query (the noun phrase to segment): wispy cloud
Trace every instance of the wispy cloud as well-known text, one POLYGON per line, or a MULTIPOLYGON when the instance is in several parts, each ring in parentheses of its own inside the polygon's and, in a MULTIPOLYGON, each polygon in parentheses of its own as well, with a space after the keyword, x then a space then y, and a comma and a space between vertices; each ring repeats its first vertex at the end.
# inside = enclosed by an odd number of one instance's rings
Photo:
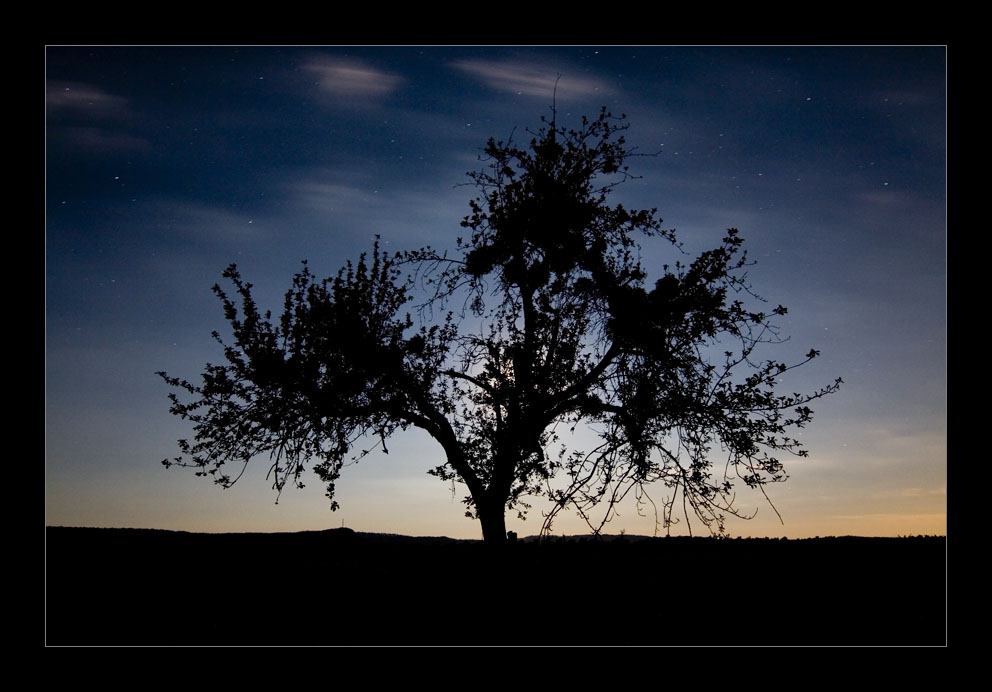
POLYGON ((836 515, 830 518, 835 520, 846 521, 876 521, 899 522, 927 521, 932 522, 942 522, 946 520, 946 513, 921 513, 917 514, 895 513, 864 513, 866 514, 836 515))
POLYGON ((306 208, 323 212, 331 212, 349 210, 356 208, 368 209, 379 205, 373 205, 377 191, 354 185, 308 181, 302 181, 289 186, 294 197, 306 208))
POLYGON ((938 496, 946 496, 946 487, 932 488, 927 489, 916 487, 911 487, 907 488, 881 491, 873 495, 877 498, 914 498, 938 496))
POLYGON ((118 132, 111 129, 98 127, 59 127, 50 132, 49 143, 61 150, 80 150, 113 153, 147 150, 152 146, 146 139, 124 132, 118 132))
POLYGON ((590 77, 579 77, 563 74, 559 77, 560 70, 552 66, 533 62, 511 61, 463 60, 451 64, 455 68, 480 79, 492 88, 517 94, 549 98, 556 91, 556 80, 558 95, 566 97, 582 97, 607 93, 611 90, 603 81, 590 77))
POLYGON ((93 85, 77 82, 51 81, 46 84, 46 104, 49 116, 65 114, 76 116, 88 116, 94 119, 106 119, 110 117, 119 117, 126 114, 128 102, 126 98, 111 94, 93 85))
POLYGON ((351 59, 321 57, 312 60, 303 67, 315 76, 317 85, 324 93, 338 97, 363 98, 376 98, 385 96, 394 91, 403 81, 401 77, 379 70, 360 61, 351 59))
POLYGON ((361 236, 366 231, 396 237, 408 232, 416 233, 447 226, 455 229, 462 215, 460 191, 443 191, 436 193, 433 189, 425 190, 418 187, 403 188, 387 185, 382 187, 362 180, 348 180, 343 174, 327 171, 321 181, 313 178, 300 180, 286 185, 285 189, 294 209, 302 215, 301 219, 312 218, 314 227, 325 227, 329 217, 337 227, 347 228, 361 236))
POLYGON ((79 82, 49 81, 46 85, 46 106, 48 125, 47 145, 53 150, 115 153, 136 151, 149 148, 149 141, 128 131, 128 121, 133 114, 128 99, 108 92, 91 84, 79 82))
POLYGON ((913 106, 931 103, 935 102, 935 96, 931 91, 919 90, 920 91, 904 90, 896 91, 885 91, 875 94, 876 103, 900 106, 905 105, 913 106))
POLYGON ((147 227, 172 246, 185 251, 196 248, 221 248, 238 247, 263 241, 270 237, 264 223, 258 223, 250 214, 240 213, 206 204, 174 200, 165 200, 149 203, 144 214, 147 227))

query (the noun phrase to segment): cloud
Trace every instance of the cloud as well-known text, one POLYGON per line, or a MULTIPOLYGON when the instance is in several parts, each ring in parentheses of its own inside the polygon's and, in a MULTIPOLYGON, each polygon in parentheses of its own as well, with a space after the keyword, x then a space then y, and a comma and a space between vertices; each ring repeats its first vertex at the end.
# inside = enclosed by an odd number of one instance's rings
POLYGON ((320 179, 313 177, 292 182, 284 187, 299 227, 325 229, 329 224, 358 238, 379 234, 388 239, 414 238, 413 243, 427 243, 426 239, 440 227, 458 228, 458 224, 464 214, 461 203, 464 193, 459 190, 435 190, 430 186, 399 186, 387 183, 379 185, 334 171, 324 171, 320 179))
POLYGON ((946 485, 945 487, 933 488, 928 489, 916 487, 910 487, 906 488, 881 491, 873 495, 877 498, 914 498, 936 496, 946 496, 946 485))
POLYGON ((51 81, 46 84, 46 106, 48 122, 47 141, 50 150, 54 152, 76 151, 120 153, 146 149, 151 145, 146 139, 122 130, 131 116, 128 98, 109 93, 93 85, 79 82, 51 81))
POLYGON ((317 79, 317 84, 324 93, 338 97, 365 98, 374 98, 383 97, 394 91, 403 82, 399 76, 380 71, 360 61, 351 59, 329 58, 317 58, 304 65, 304 69, 314 74, 317 79))
POLYGON ((128 103, 126 98, 108 93, 95 86, 77 82, 51 81, 46 84, 46 108, 49 116, 63 115, 88 117, 95 119, 104 119, 125 116, 127 111, 128 103))
POLYGON ((148 140, 125 132, 115 132, 106 128, 88 126, 84 127, 60 127, 54 128, 50 131, 49 144, 58 151, 77 150, 118 153, 148 150, 151 146, 148 140))
POLYGON ((343 210, 376 208, 375 191, 353 185, 304 181, 289 186, 294 197, 308 209, 324 212, 330 212, 343 210))
POLYGON ((252 215, 210 205, 179 200, 160 200, 147 203, 143 213, 143 225, 151 232, 155 233, 160 241, 164 241, 167 247, 185 253, 207 249, 227 251, 232 248, 242 248, 256 245, 272 238, 267 224, 255 219, 252 215))
POLYGON ((842 521, 873 521, 896 522, 929 522, 938 523, 946 521, 946 513, 939 512, 937 513, 920 513, 916 514, 896 513, 873 513, 842 515, 833 515, 831 519, 842 521))
POLYGON ((933 91, 925 90, 914 91, 910 90, 881 91, 875 95, 876 103, 880 102, 885 104, 898 106, 907 105, 914 106, 935 103, 937 99, 933 91))
POLYGON ((590 77, 581 78, 563 74, 559 77, 560 69, 543 64, 524 62, 500 62, 481 60, 463 60, 452 63, 453 67, 480 79, 492 88, 522 95, 550 98, 555 92, 557 80, 557 94, 564 97, 582 97, 606 93, 610 90, 605 83, 590 77))

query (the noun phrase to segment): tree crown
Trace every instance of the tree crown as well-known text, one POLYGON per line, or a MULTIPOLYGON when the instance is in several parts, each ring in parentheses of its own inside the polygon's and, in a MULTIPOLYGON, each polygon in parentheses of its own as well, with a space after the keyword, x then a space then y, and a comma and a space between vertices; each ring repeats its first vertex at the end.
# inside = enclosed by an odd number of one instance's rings
POLYGON ((162 374, 169 383, 199 398, 185 405, 173 394, 172 412, 195 422, 196 443, 179 442, 185 455, 164 463, 192 466, 226 486, 236 481, 221 470, 228 461, 244 464, 262 451, 271 453, 275 488, 299 479, 311 460, 330 497, 343 462, 360 437, 373 436, 385 452, 388 436, 411 425, 425 430, 440 444, 445 460, 429 472, 468 487, 467 514, 481 519, 486 539, 502 534, 504 510, 527 511, 526 498, 540 495, 552 500, 542 528, 547 532, 561 510, 572 507, 598 532, 617 503, 629 494, 654 506, 661 526, 677 523, 677 497, 685 520, 693 516, 720 534, 727 514, 741 516, 734 503, 735 482, 759 489, 787 478, 778 454, 807 455, 791 430, 805 426, 813 415, 807 404, 837 389, 841 380, 809 394, 776 395, 777 378, 819 354, 813 349, 796 365, 757 359, 759 346, 781 340, 769 318, 787 313, 781 304, 767 313, 747 310, 745 299, 761 300, 747 284, 747 259, 737 230, 729 229, 720 245, 687 263, 662 266, 652 287, 640 261, 638 238, 657 238, 681 250, 674 232, 663 228, 655 210, 631 210, 607 203, 610 191, 630 177, 623 119, 604 111, 572 130, 545 121, 526 148, 490 139, 484 150, 485 169, 468 174, 478 190, 452 255, 427 248, 388 256, 378 246, 332 278, 317 282, 306 265, 295 277, 278 324, 259 313, 249 288, 232 265, 225 273, 238 291, 240 306, 215 285, 234 334, 234 344, 224 347, 227 365, 207 366, 200 387, 162 374), (571 449, 564 431, 582 424, 598 431, 598 442, 588 449, 571 449), (659 509, 647 491, 656 482, 670 491, 659 509), (414 301, 419 309, 419 326, 403 307, 414 301), (602 502, 607 508, 597 523, 590 512, 602 502))

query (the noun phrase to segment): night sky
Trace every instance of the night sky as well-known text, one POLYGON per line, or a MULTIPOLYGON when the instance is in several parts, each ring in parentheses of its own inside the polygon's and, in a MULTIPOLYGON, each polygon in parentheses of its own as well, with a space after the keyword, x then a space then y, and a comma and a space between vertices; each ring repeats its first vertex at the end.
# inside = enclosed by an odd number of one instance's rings
MULTIPOLYGON (((226 332, 221 305, 211 291, 226 266, 236 262, 262 307, 280 313, 283 295, 304 258, 317 276, 330 276, 381 237, 385 249, 453 248, 475 190, 466 183, 489 136, 525 142, 556 99, 559 123, 568 126, 604 107, 628 117, 627 141, 645 155, 629 160, 637 179, 618 187, 613 202, 656 209, 693 255, 717 245, 728 227, 737 227, 755 264, 749 274, 758 293, 790 310, 779 322, 791 341, 766 351, 767 357, 794 363, 814 347, 823 355, 782 381, 782 393, 814 390, 843 377, 841 391, 812 405, 817 415, 801 437, 811 456, 786 462, 790 481, 768 488, 785 525, 759 495, 738 492, 738 506, 758 515, 727 524, 732 535, 784 536, 945 534, 946 527, 946 50, 942 47, 730 48, 592 47, 48 47, 46 51, 46 524, 154 528, 196 531, 299 531, 348 526, 358 531, 481 538, 478 522, 464 518, 463 487, 455 490, 425 473, 443 460, 439 445, 417 430, 391 439, 389 455, 375 454, 344 470, 336 492, 342 508, 333 514, 315 475, 302 492, 287 488, 277 505, 263 457, 228 491, 184 469, 165 469, 160 460, 178 455, 176 439, 192 437, 192 427, 169 414, 168 387, 155 371, 197 381, 205 363, 224 360, 211 331, 226 332)), ((654 519, 626 506, 606 531, 653 534, 654 519)), ((643 257, 649 269, 679 258, 665 241, 643 239, 643 257)), ((507 515, 508 528, 526 536, 540 530, 540 501, 526 523, 507 515)), ((585 524, 563 516, 555 532, 582 533, 585 524)))

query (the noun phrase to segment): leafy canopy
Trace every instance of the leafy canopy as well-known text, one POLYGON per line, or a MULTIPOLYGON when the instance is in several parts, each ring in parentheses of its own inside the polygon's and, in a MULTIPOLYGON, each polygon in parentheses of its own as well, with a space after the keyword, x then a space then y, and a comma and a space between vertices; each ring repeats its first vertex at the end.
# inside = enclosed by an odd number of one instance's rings
POLYGON ((306 264, 294 278, 279 322, 258 310, 250 290, 233 265, 223 274, 236 287, 236 299, 215 285, 235 340, 223 345, 226 365, 207 365, 200 386, 160 373, 168 383, 195 397, 187 404, 172 393, 172 413, 194 422, 195 442, 180 441, 181 456, 163 463, 192 467, 227 487, 237 481, 224 470, 268 452, 275 489, 296 483, 311 463, 335 509, 334 483, 358 440, 372 438, 384 450, 391 434, 415 425, 440 444, 440 462, 430 473, 467 486, 467 516, 479 518, 487 541, 505 537, 504 511, 512 508, 524 517, 534 495, 551 499, 542 528, 548 532, 560 511, 573 508, 598 532, 613 515, 616 504, 629 495, 654 506, 660 526, 695 517, 714 532, 723 533, 726 515, 743 516, 734 504, 736 483, 759 489, 787 478, 780 454, 807 455, 792 431, 812 420, 811 401, 838 389, 841 380, 811 393, 776 394, 779 377, 818 355, 814 349, 795 365, 757 358, 759 346, 782 340, 770 319, 786 314, 785 306, 755 313, 744 304, 760 300, 747 283, 747 259, 737 230, 729 229, 720 245, 685 264, 642 267, 638 242, 642 237, 669 243, 682 255, 674 230, 663 229, 656 210, 631 210, 607 203, 610 192, 629 178, 623 121, 604 111, 572 130, 545 121, 526 148, 490 139, 484 150, 485 169, 468 175, 479 192, 462 224, 467 231, 451 254, 428 248, 388 256, 376 246, 332 279, 316 280, 306 264), (598 435, 595 443, 580 450, 569 444, 578 425, 598 435), (647 490, 659 483, 668 493, 659 508, 647 490))

